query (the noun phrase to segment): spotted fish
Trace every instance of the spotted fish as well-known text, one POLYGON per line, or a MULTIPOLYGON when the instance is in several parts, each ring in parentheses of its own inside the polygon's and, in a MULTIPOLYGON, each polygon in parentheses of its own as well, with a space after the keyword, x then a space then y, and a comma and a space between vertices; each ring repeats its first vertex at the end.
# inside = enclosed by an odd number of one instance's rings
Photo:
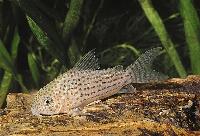
POLYGON ((132 83, 145 83, 153 81, 157 81, 166 79, 167 77, 151 69, 154 60, 160 53, 162 47, 158 47, 149 50, 144 53, 132 64, 123 70, 123 66, 118 66, 111 68, 100 70, 99 69, 98 59, 96 58, 93 50, 87 53, 73 68, 66 72, 62 74, 45 86, 38 91, 33 100, 31 110, 33 115, 52 115, 56 114, 65 113, 71 115, 78 115, 83 108, 88 104, 95 101, 106 98, 110 96, 119 92, 123 88, 127 86, 132 83))

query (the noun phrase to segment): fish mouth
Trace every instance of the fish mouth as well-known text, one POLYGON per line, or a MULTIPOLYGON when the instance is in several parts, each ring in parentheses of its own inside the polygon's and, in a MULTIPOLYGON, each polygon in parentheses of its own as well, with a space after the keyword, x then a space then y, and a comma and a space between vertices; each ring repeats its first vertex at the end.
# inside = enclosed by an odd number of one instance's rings
POLYGON ((31 111, 33 115, 38 116, 48 116, 57 115, 57 113, 41 113, 37 111, 33 108, 31 108, 31 111))
POLYGON ((56 114, 41 114, 43 113, 39 114, 39 116, 51 116, 56 114))

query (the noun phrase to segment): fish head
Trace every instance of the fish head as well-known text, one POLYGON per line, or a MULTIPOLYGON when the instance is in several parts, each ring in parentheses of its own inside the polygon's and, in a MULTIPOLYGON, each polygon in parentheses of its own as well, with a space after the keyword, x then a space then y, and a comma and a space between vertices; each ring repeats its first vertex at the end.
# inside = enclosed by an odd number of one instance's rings
POLYGON ((57 92, 61 92, 59 90, 55 90, 59 88, 51 87, 42 87, 35 95, 32 104, 31 110, 33 115, 50 115, 59 114, 61 107, 62 109, 62 104, 64 99, 62 95, 62 98, 61 95, 57 92))

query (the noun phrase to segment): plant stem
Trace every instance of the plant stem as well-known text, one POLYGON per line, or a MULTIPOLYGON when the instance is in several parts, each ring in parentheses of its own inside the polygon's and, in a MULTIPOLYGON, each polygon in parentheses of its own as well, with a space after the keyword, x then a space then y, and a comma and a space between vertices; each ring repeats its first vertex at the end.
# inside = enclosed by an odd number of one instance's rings
POLYGON ((189 49, 189 55, 191 63, 191 67, 193 74, 200 74, 200 54, 199 56, 200 50, 200 23, 198 15, 192 3, 192 0, 179 0, 180 4, 180 12, 183 19, 185 34, 186 41, 189 49))

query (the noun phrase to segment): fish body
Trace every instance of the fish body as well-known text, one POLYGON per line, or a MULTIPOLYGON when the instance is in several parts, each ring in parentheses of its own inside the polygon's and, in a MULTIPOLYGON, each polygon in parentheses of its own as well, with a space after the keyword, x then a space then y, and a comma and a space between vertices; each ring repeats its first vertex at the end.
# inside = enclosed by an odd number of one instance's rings
POLYGON ((166 77, 153 70, 150 69, 152 63, 154 59, 160 52, 160 48, 155 48, 148 51, 139 57, 135 62, 135 63, 129 66, 125 69, 121 66, 117 66, 113 68, 103 69, 105 70, 98 70, 99 67, 97 59, 92 51, 85 55, 73 68, 61 75, 39 90, 34 99, 31 110, 34 115, 51 115, 55 114, 66 113, 70 115, 77 115, 77 109, 81 109, 88 104, 94 101, 106 98, 112 95, 117 93, 124 87, 132 83, 143 83, 151 81, 156 81, 167 78, 166 77))

